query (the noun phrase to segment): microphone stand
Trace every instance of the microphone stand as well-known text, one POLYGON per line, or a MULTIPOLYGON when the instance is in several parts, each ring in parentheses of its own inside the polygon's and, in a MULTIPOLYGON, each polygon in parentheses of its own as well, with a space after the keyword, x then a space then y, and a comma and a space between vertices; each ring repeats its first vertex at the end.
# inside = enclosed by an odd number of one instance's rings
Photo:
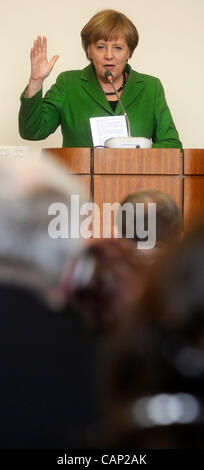
POLYGON ((110 147, 129 148, 151 148, 151 140, 147 138, 139 137, 131 137, 130 126, 129 118, 128 117, 123 105, 121 101, 117 90, 114 84, 112 72, 108 70, 107 70, 104 75, 107 81, 110 82, 117 97, 125 117, 127 126, 128 136, 129 137, 119 138, 113 138, 109 139, 104 143, 109 142, 109 145, 106 146, 110 147))
POLYGON ((113 76, 111 72, 110 71, 106 71, 105 74, 105 78, 110 82, 117 97, 123 112, 126 120, 127 127, 128 133, 128 137, 131 137, 130 127, 130 123, 126 112, 121 101, 117 90, 114 84, 113 80, 113 76))

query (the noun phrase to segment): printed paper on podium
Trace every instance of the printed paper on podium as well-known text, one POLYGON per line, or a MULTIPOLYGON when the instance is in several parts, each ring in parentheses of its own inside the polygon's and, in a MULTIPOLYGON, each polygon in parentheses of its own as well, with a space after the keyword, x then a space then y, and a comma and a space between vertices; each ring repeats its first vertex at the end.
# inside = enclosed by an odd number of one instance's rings
POLYGON ((127 137, 128 135, 127 126, 125 116, 109 116, 107 117, 102 117, 90 118, 90 122, 93 144, 94 147, 99 146, 104 146, 105 141, 111 138, 116 137, 127 137))

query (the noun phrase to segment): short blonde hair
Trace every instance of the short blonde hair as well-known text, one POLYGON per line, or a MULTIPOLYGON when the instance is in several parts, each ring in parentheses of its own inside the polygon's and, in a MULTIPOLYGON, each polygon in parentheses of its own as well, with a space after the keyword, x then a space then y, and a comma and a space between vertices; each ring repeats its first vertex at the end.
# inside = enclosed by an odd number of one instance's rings
POLYGON ((81 32, 82 44, 88 58, 88 47, 91 43, 95 43, 101 39, 108 40, 115 39, 121 34, 123 34, 126 40, 128 46, 130 50, 130 57, 131 57, 137 45, 139 40, 139 36, 136 28, 132 22, 123 14, 114 10, 103 10, 98 13, 92 17, 89 21, 84 27, 81 32))

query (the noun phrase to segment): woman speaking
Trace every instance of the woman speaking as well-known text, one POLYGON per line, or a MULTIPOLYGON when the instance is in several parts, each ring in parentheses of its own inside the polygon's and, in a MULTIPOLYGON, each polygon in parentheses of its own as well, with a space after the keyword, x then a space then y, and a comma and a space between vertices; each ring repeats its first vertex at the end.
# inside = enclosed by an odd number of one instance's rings
POLYGON ((158 78, 136 72, 132 69, 128 63, 138 43, 139 38, 137 30, 131 21, 123 14, 113 10, 105 10, 96 14, 85 26, 81 32, 82 44, 90 63, 85 69, 62 72, 48 92, 42 98, 42 89, 44 80, 50 73, 58 57, 55 54, 49 62, 47 58, 47 39, 39 36, 34 42, 30 55, 31 61, 31 73, 28 85, 21 97, 21 106, 19 116, 19 129, 21 137, 30 140, 37 140, 46 139, 60 124, 63 137, 63 147, 92 147, 93 143, 89 119, 95 117, 122 116, 123 111, 118 100, 119 96, 129 119, 131 135, 152 139, 153 147, 169 148, 182 148, 170 111, 167 105, 163 88, 158 78), (107 79, 107 71, 111 73, 117 95, 114 91, 112 85, 107 79))

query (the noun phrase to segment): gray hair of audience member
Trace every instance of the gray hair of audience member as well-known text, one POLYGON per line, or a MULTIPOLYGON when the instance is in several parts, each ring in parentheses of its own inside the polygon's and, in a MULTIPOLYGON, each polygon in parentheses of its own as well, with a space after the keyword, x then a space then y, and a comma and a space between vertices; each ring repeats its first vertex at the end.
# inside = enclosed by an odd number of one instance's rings
MULTIPOLYGON (((14 282, 31 285, 39 289, 49 288, 59 283, 63 268, 66 259, 66 270, 71 267, 76 255, 83 248, 82 239, 67 237, 63 238, 52 238, 48 232, 48 226, 51 218, 47 211, 52 203, 60 202, 66 205, 70 217, 71 194, 79 195, 80 201, 84 201, 85 196, 72 176, 50 157, 43 159, 34 158, 31 154, 28 158, 8 157, 0 161, 0 279, 4 282, 14 282)), ((72 219, 76 216, 72 214, 72 219)))
POLYGON ((142 189, 128 195, 121 203, 122 208, 119 211, 117 217, 117 223, 119 232, 122 237, 126 237, 127 229, 127 224, 128 207, 132 210, 131 206, 126 206, 127 208, 124 212, 126 202, 133 206, 134 216, 134 241, 137 242, 141 240, 138 236, 136 230, 136 203, 144 203, 144 218, 141 222, 145 229, 148 225, 148 203, 156 203, 156 237, 157 243, 164 243, 173 238, 178 238, 181 231, 181 219, 179 210, 173 198, 169 194, 153 189, 142 189))

